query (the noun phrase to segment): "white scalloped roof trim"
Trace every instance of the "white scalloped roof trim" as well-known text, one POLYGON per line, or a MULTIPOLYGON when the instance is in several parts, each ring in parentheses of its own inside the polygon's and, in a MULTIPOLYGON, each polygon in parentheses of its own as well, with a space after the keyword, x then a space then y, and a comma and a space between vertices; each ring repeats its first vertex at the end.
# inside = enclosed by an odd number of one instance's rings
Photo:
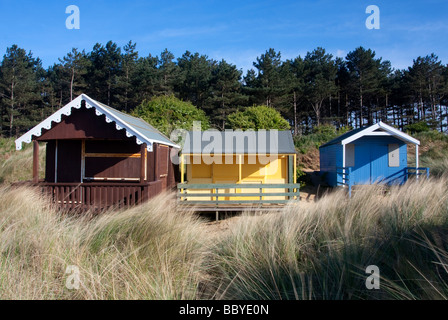
MULTIPOLYGON (((82 94, 76 98, 62 108, 34 127, 15 141, 17 151, 22 149, 22 143, 31 143, 33 136, 38 137, 42 135, 42 130, 44 129, 48 130, 52 128, 53 123, 60 123, 63 115, 70 116, 73 108, 77 109, 81 108, 81 102, 85 101, 86 109, 95 108, 95 114, 98 116, 105 115, 105 119, 107 123, 115 122, 115 126, 117 130, 121 130, 125 129, 126 135, 128 137, 136 136, 136 143, 139 145, 146 143, 148 152, 152 152, 153 143, 159 143, 167 145, 166 142, 147 138, 136 129, 130 126, 123 121, 112 114, 105 108, 100 105, 94 100, 84 94, 82 94)), ((181 148, 174 143, 170 145, 176 148, 181 148)))

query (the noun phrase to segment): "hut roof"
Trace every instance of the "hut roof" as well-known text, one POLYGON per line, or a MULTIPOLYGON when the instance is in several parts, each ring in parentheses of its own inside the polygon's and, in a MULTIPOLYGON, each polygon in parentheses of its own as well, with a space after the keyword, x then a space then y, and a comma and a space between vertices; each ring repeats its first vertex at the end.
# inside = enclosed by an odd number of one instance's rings
POLYGON ((291 132, 289 131, 266 130, 254 131, 250 130, 246 131, 238 131, 228 130, 222 131, 210 130, 205 132, 197 131, 190 131, 186 136, 182 152, 184 154, 201 154, 205 153, 224 154, 295 154, 295 148, 292 137, 291 132))
POLYGON ((347 144, 352 142, 364 136, 393 136, 407 143, 415 144, 416 145, 420 145, 420 141, 399 130, 388 125, 380 121, 380 122, 368 127, 362 127, 348 132, 324 144, 320 148, 335 144, 347 144))
POLYGON ((32 136, 37 137, 41 136, 44 130, 50 130, 54 123, 60 123, 63 116, 67 116, 71 115, 73 108, 80 109, 83 100, 87 109, 94 108, 97 116, 105 115, 106 123, 114 122, 116 130, 125 130, 127 137, 135 136, 137 144, 146 143, 148 151, 152 151, 152 147, 153 143, 158 143, 179 148, 181 148, 171 141, 163 134, 158 130, 143 120, 121 112, 95 100, 84 94, 82 94, 76 98, 24 134, 15 141, 17 150, 21 150, 23 142, 28 143, 32 142, 32 136))

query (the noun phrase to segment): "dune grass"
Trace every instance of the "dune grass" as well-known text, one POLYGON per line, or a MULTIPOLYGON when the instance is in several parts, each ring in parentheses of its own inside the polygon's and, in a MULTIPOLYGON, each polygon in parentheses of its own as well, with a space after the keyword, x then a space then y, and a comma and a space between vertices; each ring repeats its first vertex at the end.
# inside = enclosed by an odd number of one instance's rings
MULTIPOLYGON (((0 183, 11 183, 19 181, 32 180, 33 154, 33 149, 32 144, 23 144, 23 149, 19 151, 15 150, 14 138, 0 138, 0 183)), ((39 148, 39 174, 40 178, 43 178, 45 174, 45 144, 41 144, 39 148)))
POLYGON ((203 274, 202 269, 203 253, 205 246, 202 226, 196 217, 190 213, 178 214, 169 204, 168 195, 162 195, 140 206, 121 212, 109 212, 97 217, 61 215, 47 206, 45 200, 31 190, 2 187, 0 193, 0 299, 194 299, 197 295, 199 279, 203 274), (68 266, 76 266, 79 270, 79 289, 68 290, 66 283, 72 273, 66 273, 68 266))
POLYGON ((2 186, 0 192, 0 299, 444 299, 448 298, 448 237, 448 179, 442 178, 435 180, 423 180, 390 189, 385 195, 383 189, 375 186, 357 191, 351 200, 342 192, 329 193, 313 205, 291 205, 278 212, 254 215, 244 214, 226 231, 211 237, 207 224, 191 212, 177 213, 170 194, 161 195, 142 205, 123 211, 104 213, 98 216, 86 215, 69 215, 54 211, 34 190, 2 186), (368 265, 377 265, 380 271, 380 290, 368 290, 365 285, 368 275, 365 271, 368 265), (76 266, 80 272, 80 289, 68 289, 65 284, 71 273, 66 273, 68 266, 76 266))
POLYGON ((422 181, 395 188, 385 195, 381 193, 381 188, 374 186, 358 192, 349 201, 341 191, 326 196, 313 206, 291 206, 279 213, 260 216, 247 215, 211 250, 209 259, 212 277, 211 283, 216 285, 208 292, 216 299, 448 299, 447 245, 448 217, 448 182, 446 178, 435 181, 422 181), (368 275, 365 271, 368 265, 377 265, 380 271, 380 290, 368 290, 365 285, 368 275))
MULTIPOLYGON (((421 142, 420 155, 420 166, 425 167, 429 167, 432 176, 437 177, 447 174, 448 170, 448 135, 437 131, 426 131, 417 133, 414 136, 421 142)), ((410 148, 411 154, 409 158, 410 167, 415 165, 415 156, 414 147, 410 148)))
MULTIPOLYGON (((374 186, 356 191, 350 200, 343 191, 331 192, 312 204, 300 203, 269 214, 244 214, 226 231, 212 237, 208 226, 192 212, 181 213, 176 211, 171 194, 163 194, 142 205, 127 210, 106 212, 100 215, 67 215, 56 211, 34 190, 0 185, 0 299, 448 299, 448 179, 445 174, 443 139, 430 136, 434 141, 421 157, 422 161, 432 161, 440 166, 435 178, 410 182, 405 185, 387 190, 374 186), (368 265, 377 265, 380 271, 380 290, 367 290, 365 283, 368 276, 365 271, 368 265), (80 289, 68 289, 66 285, 71 273, 66 273, 68 266, 75 266, 80 272, 80 289)), ((30 180, 32 147, 16 154, 11 141, 1 148, 0 180, 6 182, 17 181, 19 176, 30 180)))

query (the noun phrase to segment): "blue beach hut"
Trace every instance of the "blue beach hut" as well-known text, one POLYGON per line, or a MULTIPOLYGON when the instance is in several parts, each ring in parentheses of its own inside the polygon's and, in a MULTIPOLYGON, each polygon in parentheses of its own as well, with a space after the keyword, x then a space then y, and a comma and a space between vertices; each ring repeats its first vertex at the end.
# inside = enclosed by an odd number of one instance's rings
POLYGON ((377 183, 390 184, 401 184, 405 182, 410 174, 415 174, 419 175, 419 171, 424 170, 428 174, 429 172, 427 168, 419 168, 418 148, 420 144, 418 140, 382 122, 379 122, 374 125, 353 130, 342 135, 330 141, 319 148, 320 154, 320 170, 327 184, 333 187, 343 185, 348 186, 350 191, 352 185, 367 185, 377 183), (415 145, 416 155, 415 167, 408 167, 407 150, 407 144, 415 145))

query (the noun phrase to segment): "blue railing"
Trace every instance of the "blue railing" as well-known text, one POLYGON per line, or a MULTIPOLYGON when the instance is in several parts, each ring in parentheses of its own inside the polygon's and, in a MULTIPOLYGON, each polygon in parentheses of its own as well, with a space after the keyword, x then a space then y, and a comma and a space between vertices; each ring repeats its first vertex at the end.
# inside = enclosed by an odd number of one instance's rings
MULTIPOLYGON (((348 188, 349 198, 352 194, 352 188, 354 184, 354 180, 352 175, 352 167, 336 167, 337 183, 338 186, 344 186, 348 188)), ((430 169, 427 167, 405 167, 401 174, 404 174, 404 182, 408 181, 410 177, 414 177, 415 176, 417 180, 420 176, 425 178, 429 178, 430 174, 430 169)))
POLYGON ((351 181, 351 177, 350 177, 352 169, 351 167, 336 167, 337 181, 338 186, 346 186, 348 189, 349 197, 351 197, 351 193, 352 189, 353 181, 351 181), (342 178, 342 180, 341 182, 339 178, 340 174, 342 178))
POLYGON ((405 177, 406 181, 408 180, 410 176, 416 176, 417 179, 419 176, 423 176, 427 178, 429 178, 430 173, 430 169, 427 167, 417 167, 419 168, 413 167, 406 167, 405 170, 405 177))

